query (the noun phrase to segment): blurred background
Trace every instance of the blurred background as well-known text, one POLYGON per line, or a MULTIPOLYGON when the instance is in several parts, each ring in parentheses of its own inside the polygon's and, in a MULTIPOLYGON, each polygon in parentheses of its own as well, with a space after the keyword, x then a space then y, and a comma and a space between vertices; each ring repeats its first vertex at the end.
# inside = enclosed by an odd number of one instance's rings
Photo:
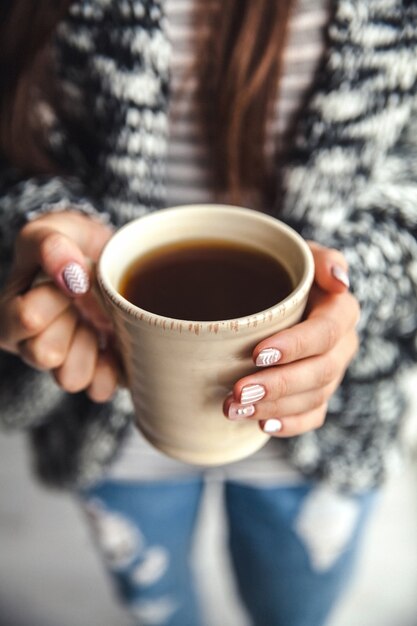
MULTIPOLYGON (((129 626, 129 620, 117 604, 108 580, 103 572, 78 508, 67 495, 47 490, 35 482, 31 476, 25 440, 21 434, 0 435, 0 626, 125 626, 129 626)), ((417 626, 417 374, 412 374, 405 383, 412 397, 412 404, 404 432, 408 455, 404 471, 391 479, 384 489, 378 509, 368 530, 355 584, 333 616, 330 626, 417 626)), ((228 563, 222 550, 225 535, 220 506, 220 493, 212 485, 205 499, 195 550, 196 575, 200 583, 208 626, 247 626, 247 621, 238 604, 228 563), (217 573, 220 562, 221 576, 217 573)))

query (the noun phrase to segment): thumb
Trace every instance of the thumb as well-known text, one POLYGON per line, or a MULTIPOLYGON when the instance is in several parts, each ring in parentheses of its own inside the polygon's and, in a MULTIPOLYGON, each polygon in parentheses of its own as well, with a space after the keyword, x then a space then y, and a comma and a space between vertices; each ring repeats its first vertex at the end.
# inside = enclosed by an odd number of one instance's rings
POLYGON ((46 228, 35 232, 31 240, 26 239, 25 249, 16 251, 15 275, 19 275, 20 279, 26 278, 28 283, 32 282, 35 275, 35 284, 51 278, 65 294, 72 296, 82 296, 90 290, 90 263, 77 245, 65 235, 46 228))
POLYGON ((83 295, 89 290, 91 282, 91 260, 96 261, 112 232, 108 226, 90 218, 71 211, 64 211, 43 216, 25 225, 18 236, 16 244, 12 278, 17 278, 19 283, 26 281, 26 288, 40 270, 56 283, 64 293, 73 297, 83 295))
POLYGON ((307 242, 313 255, 315 266, 315 282, 320 288, 329 293, 343 293, 347 291, 350 285, 347 262, 342 253, 334 249, 324 247, 314 242, 307 242))

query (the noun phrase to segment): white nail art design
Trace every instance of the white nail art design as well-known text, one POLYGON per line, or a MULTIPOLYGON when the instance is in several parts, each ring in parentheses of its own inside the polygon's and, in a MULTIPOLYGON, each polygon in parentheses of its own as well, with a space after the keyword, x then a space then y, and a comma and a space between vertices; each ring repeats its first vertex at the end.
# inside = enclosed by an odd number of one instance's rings
POLYGON ((274 364, 278 362, 282 357, 282 353, 278 349, 274 348, 266 348, 261 351, 258 355, 256 359, 256 365, 261 367, 265 366, 269 366, 274 364))
POLYGON ((334 278, 340 282, 345 286, 348 288, 350 287, 350 283, 348 274, 341 266, 337 265, 336 265, 332 267, 331 271, 334 278))
POLYGON ((252 416, 255 412, 255 407, 251 404, 244 407, 236 403, 232 403, 229 408, 228 415, 229 419, 233 420, 237 420, 252 416))
POLYGON ((251 403, 261 400, 265 396, 266 392, 265 388, 262 385, 256 384, 254 385, 250 385, 243 388, 241 394, 240 403, 243 404, 253 404, 251 403))
POLYGON ((87 275, 83 268, 77 263, 71 262, 64 268, 63 275, 63 279, 67 288, 73 293, 78 295, 83 294, 87 292, 89 288, 89 280, 87 275))
POLYGON ((272 434, 278 432, 282 429, 282 424, 280 420, 276 419, 268 419, 263 426, 263 431, 268 434, 272 434))

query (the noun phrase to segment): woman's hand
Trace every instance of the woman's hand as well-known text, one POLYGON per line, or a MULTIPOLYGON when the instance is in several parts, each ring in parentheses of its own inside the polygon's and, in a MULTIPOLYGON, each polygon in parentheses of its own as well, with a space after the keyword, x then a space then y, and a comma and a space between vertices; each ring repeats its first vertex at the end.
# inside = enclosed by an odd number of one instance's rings
POLYGON ((224 406, 225 415, 231 420, 256 419, 264 431, 273 436, 290 437, 318 428, 324 424, 329 399, 340 383, 347 368, 358 350, 358 338, 355 328, 359 319, 359 305, 353 295, 348 292, 349 281, 346 261, 339 252, 310 243, 315 263, 315 282, 310 294, 304 321, 264 340, 256 346, 252 356, 260 371, 240 379, 234 386, 233 394, 226 399, 224 406))
POLYGON ((88 260, 96 261, 104 245, 111 235, 110 228, 90 218, 70 211, 43 216, 25 225, 17 238, 11 274, 5 289, 0 296, 0 348, 20 356, 26 363, 37 369, 50 371, 63 390, 73 393, 86 390, 91 399, 100 402, 108 400, 114 392, 117 384, 117 367, 115 357, 110 347, 110 342, 112 331, 110 322, 91 292, 91 268, 88 260), (33 280, 41 270, 50 280, 38 282, 33 280))

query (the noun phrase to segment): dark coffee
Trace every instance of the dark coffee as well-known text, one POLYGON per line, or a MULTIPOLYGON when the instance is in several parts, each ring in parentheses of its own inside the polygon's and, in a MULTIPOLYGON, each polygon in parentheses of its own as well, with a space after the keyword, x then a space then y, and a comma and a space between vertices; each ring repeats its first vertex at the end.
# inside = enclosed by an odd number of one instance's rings
POLYGON ((269 255, 249 246, 218 240, 192 240, 163 246, 153 250, 132 263, 122 278, 119 290, 122 296, 137 306, 150 312, 175 319, 201 321, 211 321, 231 319, 250 315, 269 308, 285 298, 291 293, 293 286, 287 270, 275 259, 269 255))

